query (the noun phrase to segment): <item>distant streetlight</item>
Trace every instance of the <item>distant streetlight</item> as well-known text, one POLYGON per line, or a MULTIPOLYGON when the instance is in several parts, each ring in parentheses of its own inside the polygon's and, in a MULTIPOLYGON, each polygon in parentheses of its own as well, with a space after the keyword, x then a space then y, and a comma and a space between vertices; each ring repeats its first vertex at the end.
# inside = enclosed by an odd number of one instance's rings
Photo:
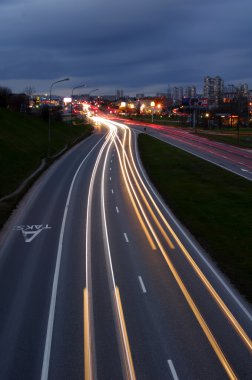
POLYGON ((87 87, 87 85, 85 84, 81 84, 83 85, 79 85, 72 88, 71 101, 71 126, 72 124, 72 111, 73 97, 73 91, 78 88, 87 87))
POLYGON ((67 81, 70 79, 68 78, 64 78, 66 79, 59 80, 52 83, 50 87, 49 107, 48 124, 48 150, 47 155, 49 158, 50 154, 51 136, 51 97, 52 87, 56 84, 62 82, 67 81))
POLYGON ((153 113, 155 105, 155 102, 153 101, 151 102, 152 116, 152 124, 153 122, 153 113))
POLYGON ((88 94, 89 98, 91 93, 99 90, 99 88, 95 89, 94 89, 89 92, 88 94))

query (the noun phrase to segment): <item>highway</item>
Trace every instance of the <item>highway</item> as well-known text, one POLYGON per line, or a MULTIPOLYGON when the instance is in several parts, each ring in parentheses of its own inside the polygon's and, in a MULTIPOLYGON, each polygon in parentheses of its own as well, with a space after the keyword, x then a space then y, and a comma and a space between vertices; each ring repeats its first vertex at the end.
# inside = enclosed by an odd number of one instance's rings
POLYGON ((249 180, 252 180, 252 154, 251 150, 237 147, 231 145, 210 140, 206 138, 182 129, 170 126, 164 126, 160 125, 143 123, 139 126, 136 122, 127 120, 126 124, 138 131, 142 132, 143 130, 148 134, 154 137, 170 144, 221 167, 249 180))
POLYGON ((201 249, 197 242, 186 232, 169 209, 162 201, 149 181, 139 159, 137 147, 137 133, 124 124, 96 117, 96 133, 61 157, 37 182, 24 199, 4 230, 1 242, 0 261, 0 380, 61 379, 131 379, 250 379, 252 375, 252 323, 251 306, 246 303, 201 249))

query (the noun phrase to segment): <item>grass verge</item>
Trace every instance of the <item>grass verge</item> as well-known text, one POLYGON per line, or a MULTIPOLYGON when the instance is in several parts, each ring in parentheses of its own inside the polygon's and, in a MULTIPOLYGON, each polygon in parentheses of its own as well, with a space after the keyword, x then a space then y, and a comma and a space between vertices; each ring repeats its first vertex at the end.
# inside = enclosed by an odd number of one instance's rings
POLYGON ((252 149, 252 134, 250 130, 245 131, 247 130, 241 131, 238 135, 237 131, 228 132, 230 131, 213 132, 198 130, 197 134, 208 139, 212 140, 229 144, 240 147, 252 149))
MULTIPOLYGON (((48 146, 48 123, 37 117, 26 114, 12 112, 0 108, 0 198, 5 196, 16 190, 22 182, 34 172, 39 167, 41 160, 47 156, 48 146)), ((51 156, 55 155, 67 146, 73 145, 76 140, 84 138, 91 134, 93 128, 89 125, 71 125, 61 122, 52 121, 51 126, 51 145, 50 150, 51 156)), ((0 204, 0 227, 2 226, 8 215, 17 202, 20 197, 16 197, 11 200, 0 204)))
POLYGON ((140 155, 145 168, 151 180, 166 202, 180 220, 196 238, 203 247, 213 258, 224 272, 247 299, 252 300, 252 183, 236 175, 151 137, 141 133, 138 140, 140 155))

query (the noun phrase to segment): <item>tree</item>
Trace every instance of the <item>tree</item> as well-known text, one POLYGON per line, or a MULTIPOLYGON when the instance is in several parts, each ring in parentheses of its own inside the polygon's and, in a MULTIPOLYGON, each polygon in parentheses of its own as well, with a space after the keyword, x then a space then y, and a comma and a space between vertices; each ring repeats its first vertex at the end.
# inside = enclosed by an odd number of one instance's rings
POLYGON ((11 89, 10 89, 7 87, 0 87, 0 108, 7 108, 9 99, 10 99, 12 93, 11 89))
POLYGON ((24 92, 27 96, 31 97, 36 91, 35 87, 34 87, 30 85, 26 87, 24 91, 24 92))

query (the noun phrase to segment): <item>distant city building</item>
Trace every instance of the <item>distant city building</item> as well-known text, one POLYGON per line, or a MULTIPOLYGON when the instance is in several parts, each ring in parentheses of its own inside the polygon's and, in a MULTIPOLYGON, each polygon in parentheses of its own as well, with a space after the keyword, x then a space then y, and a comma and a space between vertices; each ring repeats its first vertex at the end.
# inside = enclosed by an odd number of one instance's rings
POLYGON ((250 89, 248 92, 248 110, 249 116, 252 116, 252 92, 250 89))
POLYGON ((243 96, 248 97, 249 95, 249 91, 248 84, 246 83, 244 84, 242 84, 239 86, 240 92, 243 96))
POLYGON ((116 96, 119 100, 119 98, 123 98, 124 96, 124 91, 121 89, 117 89, 116 92, 116 96))
POLYGON ((101 99, 109 101, 115 101, 116 99, 116 95, 104 95, 100 96, 101 98, 101 99))
POLYGON ((183 96, 183 87, 176 87, 176 86, 172 88, 172 97, 174 102, 178 104, 180 104, 182 102, 183 96))
POLYGON ((137 93, 136 95, 136 99, 137 98, 139 99, 144 98, 144 93, 137 93))
POLYGON ((194 86, 188 86, 184 88, 184 97, 187 98, 196 98, 196 87, 194 86))
POLYGON ((209 106, 218 106, 220 103, 222 99, 223 92, 224 86, 224 81, 218 76, 214 77, 206 76, 204 79, 204 97, 208 97, 209 106))

